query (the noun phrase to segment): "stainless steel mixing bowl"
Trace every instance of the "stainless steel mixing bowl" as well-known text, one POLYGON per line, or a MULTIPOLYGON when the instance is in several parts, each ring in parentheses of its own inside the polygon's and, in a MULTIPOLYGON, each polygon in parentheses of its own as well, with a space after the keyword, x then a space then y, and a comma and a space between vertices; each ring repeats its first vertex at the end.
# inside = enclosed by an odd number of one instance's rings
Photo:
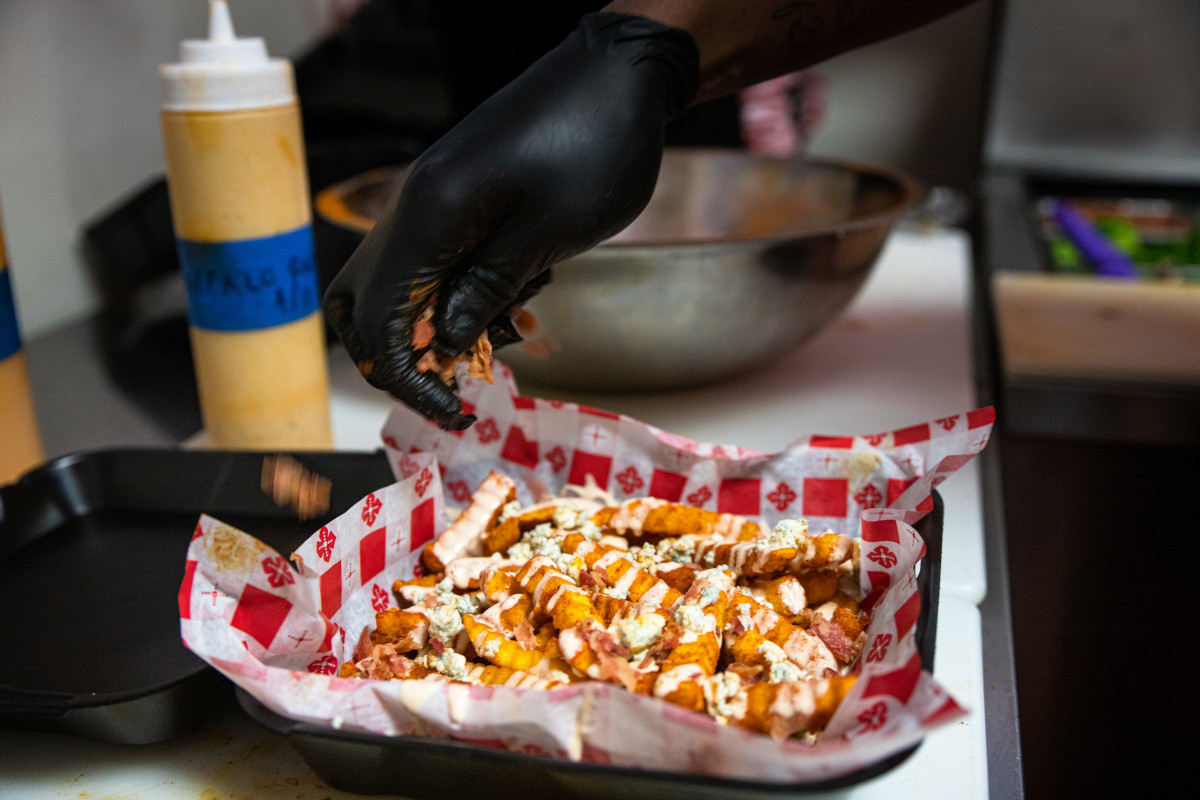
MULTIPOLYGON (((522 344, 497 350, 497 358, 510 366, 521 383, 598 391, 631 391, 689 386, 728 378, 784 356, 836 318, 867 279, 894 222, 918 202, 920 191, 912 180, 896 172, 857 163, 753 156, 738 150, 668 148, 653 198, 643 213, 624 231, 587 252, 554 266, 552 281, 525 306, 538 319, 537 349, 551 351, 537 358, 522 344)), ((328 223, 363 235, 403 181, 404 167, 375 170, 322 191, 316 198, 317 215, 328 223)))

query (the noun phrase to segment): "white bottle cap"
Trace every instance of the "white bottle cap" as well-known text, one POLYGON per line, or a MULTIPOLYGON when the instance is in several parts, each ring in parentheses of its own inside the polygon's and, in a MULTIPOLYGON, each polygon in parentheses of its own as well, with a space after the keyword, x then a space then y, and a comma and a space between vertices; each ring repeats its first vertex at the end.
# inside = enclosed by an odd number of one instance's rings
POLYGON ((264 39, 256 37, 238 38, 235 34, 226 0, 209 0, 209 35, 207 39, 188 39, 180 43, 180 62, 159 67, 161 106, 164 110, 185 111, 217 111, 260 108, 291 104, 296 98, 291 64, 285 59, 269 58, 264 39))

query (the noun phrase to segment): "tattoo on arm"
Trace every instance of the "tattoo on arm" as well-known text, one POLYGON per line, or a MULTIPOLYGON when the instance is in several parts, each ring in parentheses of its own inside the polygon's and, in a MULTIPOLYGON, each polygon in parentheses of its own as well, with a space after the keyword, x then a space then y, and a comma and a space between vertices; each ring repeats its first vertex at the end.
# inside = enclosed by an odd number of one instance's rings
POLYGON ((797 49, 807 49, 819 43, 824 43, 835 48, 849 43, 868 30, 882 18, 888 16, 893 11, 893 0, 806 0, 789 0, 772 13, 772 20, 787 21, 789 42, 797 49))
POLYGON ((840 39, 850 39, 860 34, 871 27, 879 19, 886 16, 892 11, 893 0, 848 0, 837 4, 838 20, 838 33, 840 39))
POLYGON ((777 9, 772 15, 773 20, 787 20, 789 41, 793 47, 799 50, 806 49, 826 36, 828 26, 825 18, 815 0, 792 0, 777 9))

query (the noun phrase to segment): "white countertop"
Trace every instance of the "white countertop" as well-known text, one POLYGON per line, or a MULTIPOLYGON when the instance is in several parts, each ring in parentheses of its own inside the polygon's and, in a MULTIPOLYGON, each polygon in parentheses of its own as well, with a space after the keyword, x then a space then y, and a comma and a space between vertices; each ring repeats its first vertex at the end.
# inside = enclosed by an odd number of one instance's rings
MULTIPOLYGON (((976 406, 971 352, 969 239, 960 231, 943 230, 921 233, 904 230, 893 234, 868 284, 839 320, 804 347, 770 367, 731 384, 651 396, 570 395, 572 400, 625 414, 691 439, 773 452, 806 434, 861 434, 888 430, 972 409, 976 406)), ((235 707, 220 708, 195 731, 156 745, 128 746, 100 743, 69 736, 0 731, 0 799, 81 798, 189 800, 349 800, 360 796, 336 791, 320 782, 285 740, 260 728, 235 707)), ((930 734, 912 757, 881 777, 829 796, 845 798, 919 798, 923 800, 983 798, 988 794, 980 615, 977 606, 986 593, 979 474, 973 461, 939 488, 945 502, 944 547, 934 675, 971 712, 968 716, 930 734)), ((346 355, 336 348, 331 357, 335 443, 340 450, 375 450, 390 402, 359 379, 346 355)), ((521 385, 524 394, 554 397, 555 393, 521 385)))

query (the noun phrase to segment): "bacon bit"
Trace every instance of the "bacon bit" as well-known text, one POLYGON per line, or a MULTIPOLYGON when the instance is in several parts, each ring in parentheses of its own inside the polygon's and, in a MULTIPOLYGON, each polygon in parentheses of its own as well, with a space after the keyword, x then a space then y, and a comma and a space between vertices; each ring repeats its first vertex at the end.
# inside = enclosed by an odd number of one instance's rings
POLYGON ((329 508, 331 487, 330 480, 306 468, 298 461, 289 455, 269 455, 264 458, 261 475, 261 488, 278 506, 291 508, 298 513, 299 519, 306 520, 324 513, 329 508))
POLYGON ((428 668, 413 661, 405 656, 400 655, 388 661, 388 665, 392 672, 392 679, 400 680, 417 679, 426 676, 429 672, 428 668))
POLYGON ((639 675, 624 659, 615 657, 610 654, 597 654, 602 676, 608 680, 620 684, 630 691, 636 691, 639 675))
POLYGON ((468 364, 468 377, 487 381, 489 384, 494 383, 494 376, 491 368, 493 349, 486 329, 476 342, 470 352, 470 360, 468 364))
POLYGON ((628 649, 621 645, 612 634, 602 627, 592 627, 583 631, 583 637, 597 654, 601 652, 626 657, 629 653, 628 649))
POLYGON ((790 621, 795 625, 802 628, 808 629, 814 619, 820 617, 813 608, 804 608, 790 621))
POLYGON ((853 644, 847 637, 844 630, 837 624, 819 615, 811 623, 808 630, 819 638, 836 658, 843 663, 849 663, 856 654, 853 644))
POLYGON ((609 587, 612 583, 606 567, 599 567, 591 570, 591 577, 595 580, 595 584, 601 588, 601 589, 609 587))
POLYGON ((533 650, 537 649, 536 633, 531 623, 528 619, 523 619, 514 630, 514 636, 518 644, 523 648, 527 650, 533 650))
POLYGON ((441 366, 438 357, 431 349, 424 353, 417 362, 416 367, 417 372, 422 373, 430 371, 441 371, 441 366))
POLYGON ((625 659, 629 652, 625 647, 621 646, 609 632, 599 627, 593 627, 582 631, 582 636, 597 657, 602 676, 608 680, 619 683, 630 691, 635 691, 640 675, 625 659))
POLYGON ((748 664, 735 662, 730 664, 726 667, 726 671, 734 673, 746 684, 756 683, 760 681, 763 670, 762 665, 756 664, 748 664))
POLYGON ((406 676, 411 669, 413 662, 404 655, 396 654, 391 654, 387 656, 387 663, 394 676, 398 678, 402 678, 406 676))
POLYGON ((353 657, 355 662, 361 661, 369 656, 373 646, 370 635, 370 629, 364 625, 353 651, 353 657))
POLYGON ((538 329, 538 325, 536 317, 524 308, 515 308, 510 313, 510 317, 518 333, 524 337, 536 335, 538 329))
POLYGON ((420 350, 431 346, 435 331, 432 321, 434 307, 430 304, 423 312, 419 319, 414 323, 413 330, 413 349, 420 350))
POLYGON ((434 651, 440 655, 445 652, 445 644, 439 639, 430 637, 429 643, 434 651))
POLYGON ((521 343, 521 350, 532 358, 539 359, 543 359, 549 357, 562 348, 553 341, 548 339, 540 339, 536 340, 526 341, 521 343))
POLYGON ((405 653, 411 652, 419 649, 422 643, 417 635, 417 631, 415 631, 396 642, 392 643, 394 647, 398 652, 405 653))
POLYGON ((586 571, 580 571, 578 578, 579 584, 581 587, 590 588, 596 585, 596 580, 592 575, 592 574, 586 571))
MULTIPOLYGON (((436 371, 440 379, 449 386, 453 383, 455 365, 461 362, 468 362, 467 370, 470 377, 494 383, 494 376, 491 368, 493 349, 486 330, 481 335, 470 349, 464 353, 453 357, 442 357, 429 348, 436 332, 432 319, 436 302, 436 294, 430 292, 427 297, 427 304, 419 317, 413 324, 412 349, 417 352, 424 351, 417 361, 416 368, 418 373, 436 371)), ((410 298, 411 302, 419 302, 421 292, 414 292, 410 298)))
POLYGON ((365 673, 369 677, 374 679, 389 680, 396 676, 396 669, 403 669, 403 665, 396 661, 396 659, 406 659, 398 654, 395 648, 389 644, 381 644, 373 647, 369 655, 356 662, 356 668, 365 673))
POLYGON ((422 606, 429 609, 433 609, 437 607, 438 603, 438 598, 435 592, 427 592, 422 599, 422 606))
POLYGON ((744 633, 747 629, 743 618, 740 615, 732 617, 729 623, 730 628, 734 634, 739 634, 744 633))
POLYGON ((523 339, 520 346, 523 351, 531 357, 540 359, 548 357, 561 349, 561 345, 556 341, 550 338, 539 338, 540 326, 535 316, 523 308, 517 308, 510 311, 510 317, 516 330, 523 339))
POLYGON ((673 639, 665 639, 661 638, 647 649, 642 661, 639 666, 640 669, 645 669, 652 663, 656 663, 660 665, 666 660, 670 652, 677 644, 677 637, 673 639))

